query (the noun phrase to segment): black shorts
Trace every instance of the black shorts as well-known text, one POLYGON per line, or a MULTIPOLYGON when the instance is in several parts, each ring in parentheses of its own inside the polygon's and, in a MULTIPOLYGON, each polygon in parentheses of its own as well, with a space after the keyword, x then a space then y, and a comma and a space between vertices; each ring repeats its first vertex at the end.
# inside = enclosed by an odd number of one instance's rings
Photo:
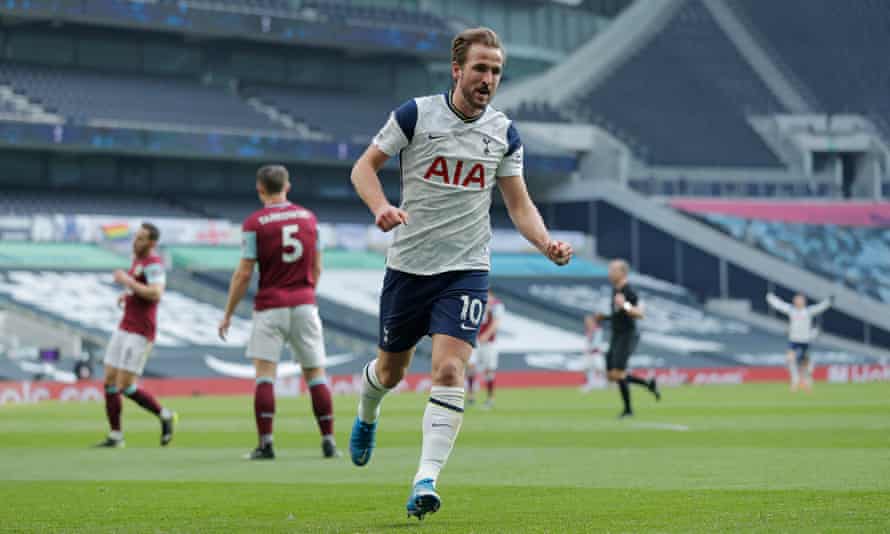
POLYGON ((606 360, 607 370, 626 370, 629 359, 636 348, 639 341, 640 336, 638 332, 635 331, 616 335, 611 339, 609 347, 605 357, 606 360))
POLYGON ((414 347, 425 335, 444 334, 466 341, 475 348, 487 300, 489 280, 487 271, 455 271, 427 276, 410 274, 387 268, 380 301, 379 338, 379 348, 388 352, 401 352, 414 347))
POLYGON ((809 343, 790 342, 789 346, 789 350, 794 352, 796 361, 799 365, 803 365, 809 363, 809 343))

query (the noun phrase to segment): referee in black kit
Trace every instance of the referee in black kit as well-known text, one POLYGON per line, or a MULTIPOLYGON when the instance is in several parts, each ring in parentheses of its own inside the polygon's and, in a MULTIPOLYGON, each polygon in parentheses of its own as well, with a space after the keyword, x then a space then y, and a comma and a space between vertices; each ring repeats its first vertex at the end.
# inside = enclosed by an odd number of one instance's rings
POLYGON ((606 354, 607 376, 609 381, 617 383, 624 403, 624 410, 619 417, 624 418, 633 416, 630 397, 629 383, 645 386, 659 401, 661 396, 655 377, 647 382, 626 372, 628 360, 636 348, 640 337, 636 322, 643 317, 643 307, 638 304, 638 297, 628 283, 629 268, 627 262, 621 259, 615 259, 609 263, 608 277, 613 287, 612 296, 612 311, 611 315, 597 314, 598 320, 611 320, 611 336, 609 348, 606 354))

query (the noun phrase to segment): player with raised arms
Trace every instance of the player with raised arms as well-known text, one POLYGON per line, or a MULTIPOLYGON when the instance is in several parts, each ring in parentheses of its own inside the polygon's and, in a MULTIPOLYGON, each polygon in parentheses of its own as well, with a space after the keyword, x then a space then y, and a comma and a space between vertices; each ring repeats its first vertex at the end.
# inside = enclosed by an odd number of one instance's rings
POLYGON ((165 446, 172 440, 176 414, 161 406, 152 394, 136 384, 152 351, 157 329, 157 308, 165 288, 166 278, 163 261, 155 249, 161 233, 155 225, 145 222, 136 233, 132 246, 133 260, 129 271, 117 270, 113 273, 114 281, 127 289, 118 298, 118 304, 124 308, 124 313, 117 330, 113 333, 106 349, 104 364, 105 409, 110 428, 109 435, 96 447, 113 448, 123 447, 125 443, 121 428, 122 394, 159 418, 161 425, 160 445, 165 446))
POLYGON ((442 94, 411 99, 397 108, 352 169, 352 182, 382 231, 396 233, 387 254, 387 266, 380 303, 378 356, 364 367, 358 413, 350 437, 350 453, 354 465, 364 466, 372 459, 382 398, 404 378, 418 342, 426 335, 432 336, 431 393, 423 415, 421 457, 407 504, 408 515, 421 518, 439 509, 441 501, 435 484, 456 440, 463 419, 465 391, 465 368, 476 341, 487 300, 491 231, 489 212, 494 184, 500 188, 511 219, 522 235, 558 266, 569 262, 573 251, 569 244, 552 239, 528 193, 523 175, 523 149, 518 132, 506 115, 489 105, 500 81, 506 56, 496 33, 489 28, 473 28, 460 32, 452 42, 452 89, 442 94), (388 159, 398 154, 401 160, 402 194, 400 206, 392 206, 384 195, 378 173, 388 159))
POLYGON ((787 355, 787 364, 789 371, 791 392, 796 392, 801 382, 800 375, 803 374, 803 386, 806 391, 812 390, 812 372, 813 364, 809 354, 810 342, 818 336, 818 330, 813 324, 815 318, 825 312, 831 307, 833 300, 832 296, 816 304, 808 306, 806 297, 801 294, 795 294, 791 304, 782 300, 772 293, 768 293, 766 297, 767 303, 776 310, 789 317, 789 326, 788 330, 789 344, 787 355))
POLYGON ((277 366, 285 342, 289 345, 301 369, 310 393, 313 410, 322 438, 322 451, 325 458, 339 457, 334 438, 333 402, 325 373, 326 355, 321 321, 316 303, 315 288, 321 275, 322 255, 318 245, 317 218, 310 210, 287 201, 290 184, 288 171, 281 165, 266 165, 257 170, 256 190, 263 207, 246 218, 242 228, 242 257, 232 277, 223 318, 219 326, 219 335, 224 340, 229 328, 232 315, 247 291, 255 266, 259 266, 259 288, 254 300, 253 328, 248 342, 246 354, 254 363, 256 382, 254 400, 255 419, 258 435, 258 446, 245 457, 251 460, 270 460, 275 458, 273 443, 273 422, 275 411, 274 385, 277 374, 277 366))

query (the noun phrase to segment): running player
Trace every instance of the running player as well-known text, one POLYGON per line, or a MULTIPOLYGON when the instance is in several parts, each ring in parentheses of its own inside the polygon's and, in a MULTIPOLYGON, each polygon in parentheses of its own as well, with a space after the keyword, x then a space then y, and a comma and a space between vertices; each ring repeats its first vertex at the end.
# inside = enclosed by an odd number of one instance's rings
POLYGON ((334 438, 333 401, 324 370, 326 357, 321 321, 316 303, 315 291, 321 272, 321 253, 318 246, 317 220, 312 212, 287 200, 287 194, 290 189, 289 173, 282 165, 268 165, 258 169, 256 188, 260 200, 264 207, 247 217, 243 224, 242 258, 232 278, 223 318, 219 326, 219 336, 225 339, 233 313, 247 291, 255 266, 259 265, 259 288, 254 300, 253 326, 246 353, 254 363, 256 381, 254 401, 255 417, 258 435, 258 447, 245 457, 252 460, 274 459, 273 436, 273 421, 275 410, 274 385, 283 344, 288 344, 301 368, 311 396, 313 410, 322 438, 321 446, 324 458, 339 457, 334 438))
POLYGON ((661 396, 655 377, 648 381, 639 378, 627 372, 628 362, 639 341, 640 336, 636 322, 644 316, 643 306, 639 302, 637 295, 630 286, 628 280, 629 268, 627 262, 619 258, 610 262, 608 269, 608 277, 613 287, 612 298, 612 306, 613 312, 609 315, 597 314, 596 321, 610 320, 612 329, 609 347, 606 354, 607 376, 609 381, 617 383, 623 400, 624 409, 619 418, 633 417, 629 387, 631 383, 645 387, 659 400, 661 396))
POLYGON ((480 371, 485 374, 487 398, 483 408, 490 409, 494 407, 495 374, 498 364, 498 353, 496 345, 496 337, 505 308, 503 303, 494 296, 493 292, 489 289, 484 318, 480 326, 477 341, 477 346, 472 352, 467 369, 467 400, 469 404, 474 404, 474 384, 476 372, 480 371))
POLYGON ((118 305, 124 307, 124 314, 117 330, 113 333, 106 349, 104 364, 105 409, 110 428, 109 436, 96 447, 117 448, 125 445, 121 424, 122 401, 121 393, 159 418, 161 425, 161 446, 167 446, 172 439, 177 414, 161 406, 151 393, 137 386, 138 379, 142 374, 148 358, 152 350, 157 328, 157 308, 165 287, 166 278, 162 259, 154 252, 160 235, 156 226, 147 222, 142 224, 136 234, 132 245, 134 257, 129 271, 117 270, 113 273, 115 282, 124 286, 127 290, 118 297, 118 305))
POLYGON ((485 27, 460 32, 452 42, 452 89, 443 94, 412 99, 397 108, 353 168, 351 180, 382 231, 396 231, 387 255, 387 267, 380 304, 379 356, 364 368, 358 414, 352 430, 350 448, 353 463, 361 467, 369 462, 374 449, 381 399, 403 379, 420 338, 432 335, 432 385, 422 424, 423 437, 420 462, 407 505, 408 515, 420 518, 439 509, 440 501, 435 484, 455 442, 463 418, 465 390, 465 367, 477 337, 487 299, 491 231, 489 213, 492 188, 499 186, 512 220, 522 235, 558 266, 568 263, 572 255, 571 245, 551 239, 539 213, 528 194, 523 175, 523 150, 519 135, 506 115, 488 105, 497 90, 504 63, 504 51, 495 32, 485 27), (399 153, 402 173, 402 197, 400 207, 392 206, 385 196, 377 173, 387 160, 399 153))
POLYGON ((766 300, 770 306, 789 317, 789 348, 787 352, 787 363, 790 375, 790 388, 792 392, 796 392, 800 384, 800 373, 805 374, 802 382, 805 390, 810 391, 812 387, 812 362, 808 354, 810 342, 818 335, 818 330, 813 327, 813 318, 825 312, 832 305, 833 297, 824 300, 812 306, 807 306, 806 297, 801 294, 796 294, 793 298, 793 305, 783 301, 772 293, 767 293, 766 300))
POLYGON ((605 368, 602 350, 604 344, 603 337, 603 330, 597 318, 593 315, 587 315, 585 318, 585 350, 583 362, 586 379, 585 384, 580 388, 582 393, 587 393, 595 388, 605 386, 605 381, 603 375, 605 368))

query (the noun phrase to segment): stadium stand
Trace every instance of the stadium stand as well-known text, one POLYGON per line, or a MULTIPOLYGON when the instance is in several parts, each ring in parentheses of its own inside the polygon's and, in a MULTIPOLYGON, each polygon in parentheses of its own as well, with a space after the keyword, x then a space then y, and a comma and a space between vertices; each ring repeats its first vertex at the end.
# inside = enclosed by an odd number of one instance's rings
POLYGON ((514 110, 510 110, 509 114, 512 119, 519 121, 541 122, 554 123, 567 123, 572 121, 558 110, 546 103, 538 102, 523 102, 514 110))
POLYGON ((886 50, 890 49, 890 11, 885 3, 879 0, 866 0, 847 4, 826 0, 790 0, 774 3, 732 0, 731 6, 746 19, 765 40, 769 47, 809 90, 823 110, 830 113, 856 112, 868 115, 875 119, 886 135, 890 135, 890 100, 887 96, 890 91, 890 76, 887 69, 886 50))
POLYGON ((803 180, 782 182, 774 181, 747 181, 731 180, 715 181, 709 180, 661 179, 651 178, 633 178, 628 181, 628 187, 639 193, 646 195, 661 196, 731 197, 776 197, 791 198, 824 197, 836 196, 837 187, 832 184, 821 182, 815 183, 803 180))
POLYGON ((290 0, 161 0, 157 3, 175 5, 195 9, 296 18, 312 20, 333 20, 359 26, 404 27, 419 31, 426 31, 430 28, 441 28, 445 22, 440 17, 424 11, 365 5, 354 5, 348 2, 307 0, 300 2, 294 2, 290 0))
POLYGON ((862 294, 890 303, 890 265, 886 262, 890 254, 890 236, 884 227, 848 227, 832 225, 813 225, 748 219, 717 214, 707 214, 701 218, 735 238, 755 246, 764 251, 830 279, 840 282, 862 294))
POLYGON ((375 25, 387 28, 408 28, 418 31, 447 31, 447 24, 444 19, 432 13, 419 10, 400 9, 396 7, 388 7, 368 5, 353 5, 347 2, 339 1, 329 1, 310 0, 301 2, 303 9, 314 9, 320 14, 332 18, 342 20, 355 25, 375 25))
POLYGON ((283 111, 287 112, 290 117, 306 125, 313 130, 325 132, 340 140, 357 139, 366 142, 382 127, 390 111, 399 104, 390 97, 326 90, 318 90, 289 87, 273 87, 253 86, 244 91, 245 95, 254 97, 283 111))
POLYGON ((19 64, 0 62, 0 84, 8 85, 33 101, 74 120, 102 119, 120 124, 129 123, 143 127, 170 125, 197 127, 212 127, 245 130, 281 131, 286 129, 256 111, 234 94, 186 80, 71 69, 19 64))
POLYGON ((783 166, 746 120, 746 114, 781 111, 781 106, 722 32, 707 9, 697 0, 687 3, 655 37, 600 84, 578 98, 576 104, 579 115, 609 130, 632 145, 639 145, 638 156, 650 164, 661 165, 733 166, 774 168, 783 166))
POLYGON ((64 193, 27 190, 5 190, 0 193, 0 215, 57 214, 87 214, 133 216, 194 217, 196 213, 161 198, 122 194, 80 193, 75 195, 64 193))

